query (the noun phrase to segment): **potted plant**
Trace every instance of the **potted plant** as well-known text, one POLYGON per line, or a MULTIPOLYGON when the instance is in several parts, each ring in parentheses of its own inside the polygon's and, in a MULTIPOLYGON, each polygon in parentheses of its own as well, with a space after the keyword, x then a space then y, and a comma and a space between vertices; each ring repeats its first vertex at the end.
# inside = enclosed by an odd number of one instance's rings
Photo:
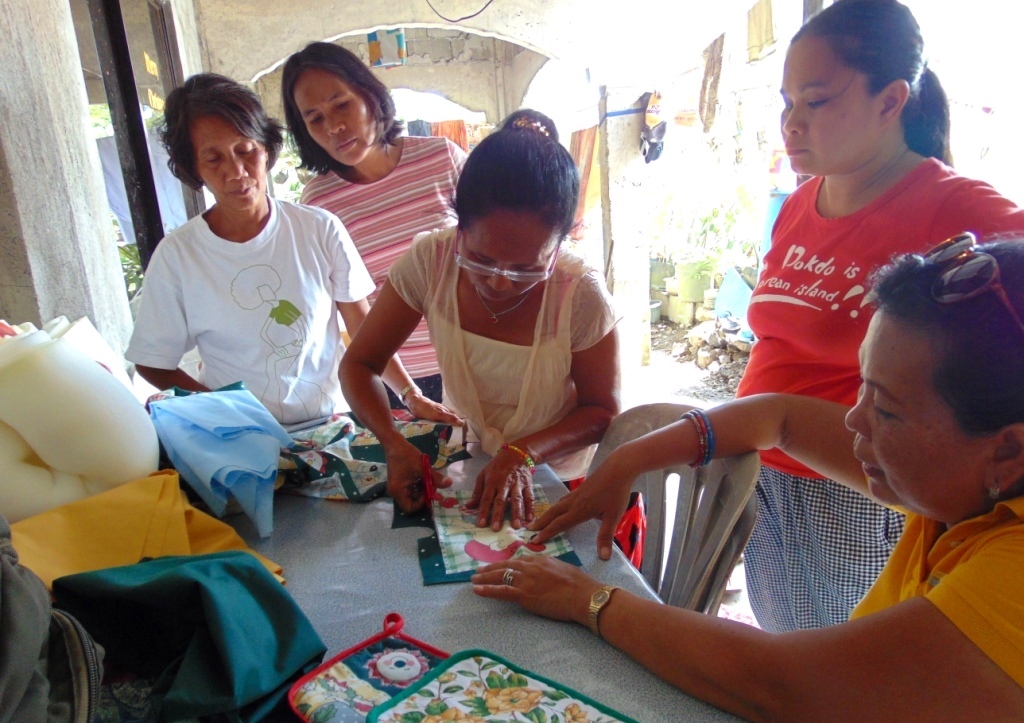
POLYGON ((677 292, 681 300, 695 303, 704 302, 704 292, 711 287, 713 275, 717 271, 725 252, 732 244, 729 232, 736 220, 736 212, 734 208, 716 206, 703 215, 694 217, 691 223, 686 244, 677 250, 674 255, 676 266, 677 292))

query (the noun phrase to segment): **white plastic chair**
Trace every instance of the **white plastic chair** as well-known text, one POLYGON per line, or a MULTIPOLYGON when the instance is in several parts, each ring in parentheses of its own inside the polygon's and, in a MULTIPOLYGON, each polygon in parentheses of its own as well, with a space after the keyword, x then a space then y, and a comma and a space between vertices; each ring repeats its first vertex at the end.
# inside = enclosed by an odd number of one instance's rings
MULTIPOLYGON (((683 464, 643 474, 634 482, 633 489, 643 493, 647 510, 647 531, 641 574, 667 604, 716 615, 730 574, 750 537, 756 518, 756 498, 753 494, 760 466, 757 453, 715 460, 705 467, 695 469, 683 464), (667 510, 666 493, 668 478, 675 473, 679 478, 679 490, 675 510, 667 510), (673 522, 671 540, 667 548, 665 544, 666 522, 670 516, 673 522)), ((612 422, 598 448, 590 468, 591 472, 618 446, 672 423, 693 406, 679 404, 660 403, 638 406, 624 412, 612 422)))

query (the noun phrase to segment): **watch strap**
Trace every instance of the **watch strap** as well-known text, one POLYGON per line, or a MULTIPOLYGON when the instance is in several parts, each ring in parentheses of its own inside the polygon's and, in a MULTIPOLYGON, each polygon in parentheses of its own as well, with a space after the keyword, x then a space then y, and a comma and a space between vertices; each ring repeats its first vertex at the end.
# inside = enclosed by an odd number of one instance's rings
POLYGON ((612 593, 619 588, 612 585, 605 585, 592 595, 589 608, 588 622, 590 630, 599 637, 601 637, 599 626, 599 617, 602 610, 610 601, 612 593), (607 595, 600 595, 603 591, 607 595))

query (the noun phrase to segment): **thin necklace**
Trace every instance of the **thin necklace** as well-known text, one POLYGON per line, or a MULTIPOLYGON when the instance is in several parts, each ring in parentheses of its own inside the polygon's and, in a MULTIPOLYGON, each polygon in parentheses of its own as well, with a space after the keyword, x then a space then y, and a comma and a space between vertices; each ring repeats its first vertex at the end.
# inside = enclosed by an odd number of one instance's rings
POLYGON ((495 324, 499 321, 499 317, 514 310, 523 304, 529 296, 532 289, 527 290, 523 297, 523 299, 508 309, 498 312, 493 311, 487 304, 479 291, 478 287, 474 286, 474 289, 481 303, 491 316, 490 323, 495 324))

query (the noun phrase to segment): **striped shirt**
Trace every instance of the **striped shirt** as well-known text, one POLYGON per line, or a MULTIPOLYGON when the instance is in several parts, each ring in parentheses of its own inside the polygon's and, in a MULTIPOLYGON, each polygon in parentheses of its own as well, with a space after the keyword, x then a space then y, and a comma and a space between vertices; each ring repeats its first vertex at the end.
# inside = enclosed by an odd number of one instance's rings
MULTIPOLYGON (((318 175, 303 188, 301 202, 327 210, 339 217, 350 235, 376 286, 370 298, 371 303, 375 300, 393 263, 408 250, 415 234, 453 225, 457 222, 449 206, 466 154, 457 146, 444 138, 411 136, 402 138, 403 146, 399 162, 388 176, 372 184, 356 184, 342 179, 334 172, 318 175)), ((419 378, 439 373, 436 355, 430 341, 425 321, 421 322, 398 353, 411 378, 419 378)))

